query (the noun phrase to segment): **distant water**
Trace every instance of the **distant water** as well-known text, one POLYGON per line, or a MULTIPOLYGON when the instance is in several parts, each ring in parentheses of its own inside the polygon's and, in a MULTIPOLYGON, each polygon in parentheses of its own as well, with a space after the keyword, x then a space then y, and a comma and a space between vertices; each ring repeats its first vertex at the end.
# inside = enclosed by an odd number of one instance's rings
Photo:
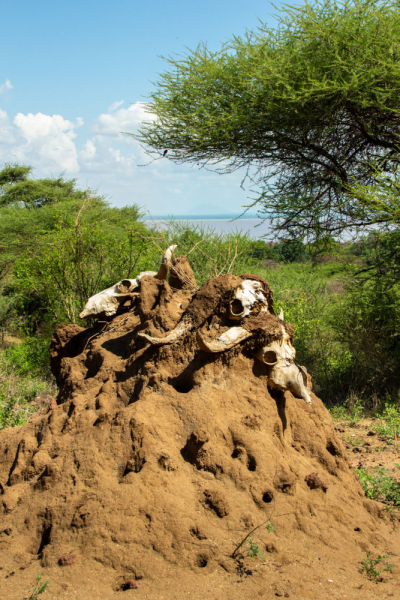
POLYGON ((237 215, 174 215, 173 217, 169 216, 154 216, 152 220, 144 219, 144 222, 150 226, 155 224, 162 228, 166 228, 169 221, 173 220, 187 223, 194 226, 201 226, 214 229, 218 233, 222 232, 226 233, 238 231, 242 232, 243 234, 248 233, 254 238, 259 238, 269 233, 270 229, 269 221, 263 221, 254 215, 238 218, 237 215))

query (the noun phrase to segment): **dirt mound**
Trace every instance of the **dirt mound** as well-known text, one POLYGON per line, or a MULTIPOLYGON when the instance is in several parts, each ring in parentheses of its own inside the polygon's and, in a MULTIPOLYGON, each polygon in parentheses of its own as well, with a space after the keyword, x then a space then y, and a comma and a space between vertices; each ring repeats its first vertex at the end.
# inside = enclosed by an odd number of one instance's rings
MULTIPOLYGON (((364 598, 373 598, 374 588, 358 570, 366 551, 397 554, 400 545, 380 516, 379 504, 365 499, 358 479, 348 463, 345 448, 336 436, 329 413, 313 393, 311 406, 288 392, 268 391, 268 367, 254 358, 254 348, 246 342, 222 353, 210 354, 199 349, 194 329, 172 345, 154 346, 137 336, 140 331, 162 336, 177 324, 187 309, 198 327, 219 310, 218 299, 225 298, 243 279, 228 275, 210 281, 194 295, 189 285, 177 289, 149 276, 141 280, 140 297, 118 315, 85 330, 75 325, 60 325, 54 333, 51 350, 52 367, 60 389, 57 405, 19 428, 8 428, 0 433, 0 557, 2 585, 8 599, 21 598, 21 588, 29 588, 28 577, 43 571, 50 582, 45 598, 117 598, 122 590, 146 598, 221 598, 252 598, 256 595, 308 598, 331 593, 332 581, 341 582, 338 599, 345 589, 348 598, 360 597, 355 585, 361 582, 364 598)), ((272 329, 278 317, 266 315, 272 329)), ((261 324, 249 320, 249 327, 257 331, 261 324)))

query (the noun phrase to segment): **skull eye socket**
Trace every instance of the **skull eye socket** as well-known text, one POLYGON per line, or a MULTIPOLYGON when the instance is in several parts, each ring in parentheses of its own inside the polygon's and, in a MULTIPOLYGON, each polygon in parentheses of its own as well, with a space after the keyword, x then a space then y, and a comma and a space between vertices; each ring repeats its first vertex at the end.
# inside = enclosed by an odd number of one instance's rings
POLYGON ((265 352, 264 355, 263 360, 264 358, 264 363, 268 365, 272 365, 276 364, 277 360, 277 356, 275 351, 269 350, 265 352))
POLYGON ((231 306, 231 313, 238 316, 242 314, 244 310, 244 309, 243 305, 241 301, 237 299, 236 299, 232 301, 231 306))

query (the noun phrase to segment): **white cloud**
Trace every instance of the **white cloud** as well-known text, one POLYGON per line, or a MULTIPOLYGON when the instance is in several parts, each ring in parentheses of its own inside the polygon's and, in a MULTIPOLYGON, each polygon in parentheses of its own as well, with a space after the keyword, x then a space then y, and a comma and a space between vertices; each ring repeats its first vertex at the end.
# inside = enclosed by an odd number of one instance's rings
POLYGON ((122 100, 120 101, 116 101, 109 106, 107 110, 109 111, 107 112, 113 112, 123 104, 125 102, 122 100))
POLYGON ((105 195, 115 204, 120 206, 135 203, 148 208, 152 214, 183 214, 195 206, 204 203, 204 199, 214 198, 218 205, 232 211, 235 204, 239 207, 246 203, 246 195, 239 187, 241 176, 236 174, 222 177, 204 170, 175 165, 166 158, 161 158, 144 167, 138 166, 149 162, 149 158, 136 140, 122 132, 136 133, 141 122, 153 120, 155 116, 146 112, 143 103, 138 102, 126 108, 120 108, 111 113, 100 114, 88 127, 82 127, 83 121, 79 118, 73 122, 60 115, 26 114, 19 113, 11 120, 5 111, 0 110, 0 163, 18 162, 33 166, 35 177, 56 176, 64 172, 66 177, 75 175, 81 188, 89 187, 105 195))
POLYGON ((40 113, 34 114, 30 113, 26 115, 19 113, 15 116, 11 125, 6 114, 0 111, 0 130, 4 129, 7 142, 0 145, 0 158, 5 162, 22 162, 39 168, 41 174, 48 174, 63 171, 74 173, 79 172, 78 156, 74 140, 77 135, 74 130, 83 124, 82 119, 78 118, 75 123, 65 119, 60 115, 51 116, 40 113))
POLYGON ((8 91, 12 89, 13 89, 13 87, 9 79, 6 79, 5 83, 1 85, 0 86, 0 95, 4 94, 8 91))
POLYGON ((91 129, 94 133, 106 136, 120 136, 124 135, 124 132, 135 133, 142 122, 153 120, 155 116, 146 112, 144 103, 138 102, 133 104, 132 104, 126 109, 120 109, 112 114, 101 114, 94 122, 91 129))

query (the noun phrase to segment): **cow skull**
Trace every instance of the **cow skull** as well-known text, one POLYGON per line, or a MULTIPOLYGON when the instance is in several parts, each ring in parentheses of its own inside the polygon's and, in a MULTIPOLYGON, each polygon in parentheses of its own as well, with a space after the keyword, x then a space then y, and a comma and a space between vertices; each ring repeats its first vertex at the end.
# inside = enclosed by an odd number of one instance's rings
POLYGON ((261 312, 268 311, 268 301, 264 293, 260 282, 246 279, 235 290, 229 305, 229 318, 233 320, 240 320, 249 315, 257 306, 261 305, 261 312))
POLYGON ((171 257, 173 252, 177 246, 172 244, 166 251, 163 256, 160 267, 159 272, 149 271, 142 272, 134 279, 125 279, 120 281, 109 288, 89 298, 83 310, 79 315, 81 319, 88 318, 94 318, 103 313, 107 316, 111 316, 115 314, 120 306, 129 298, 137 297, 139 294, 137 289, 141 278, 147 275, 160 280, 166 280, 171 257))
POLYGON ((306 403, 311 404, 311 398, 309 394, 308 387, 307 372, 305 367, 298 367, 294 362, 296 352, 290 341, 289 336, 282 325, 283 338, 279 340, 274 341, 267 346, 261 349, 256 353, 256 357, 270 368, 268 378, 268 382, 271 386, 281 390, 289 390, 298 396, 304 399, 306 403))

